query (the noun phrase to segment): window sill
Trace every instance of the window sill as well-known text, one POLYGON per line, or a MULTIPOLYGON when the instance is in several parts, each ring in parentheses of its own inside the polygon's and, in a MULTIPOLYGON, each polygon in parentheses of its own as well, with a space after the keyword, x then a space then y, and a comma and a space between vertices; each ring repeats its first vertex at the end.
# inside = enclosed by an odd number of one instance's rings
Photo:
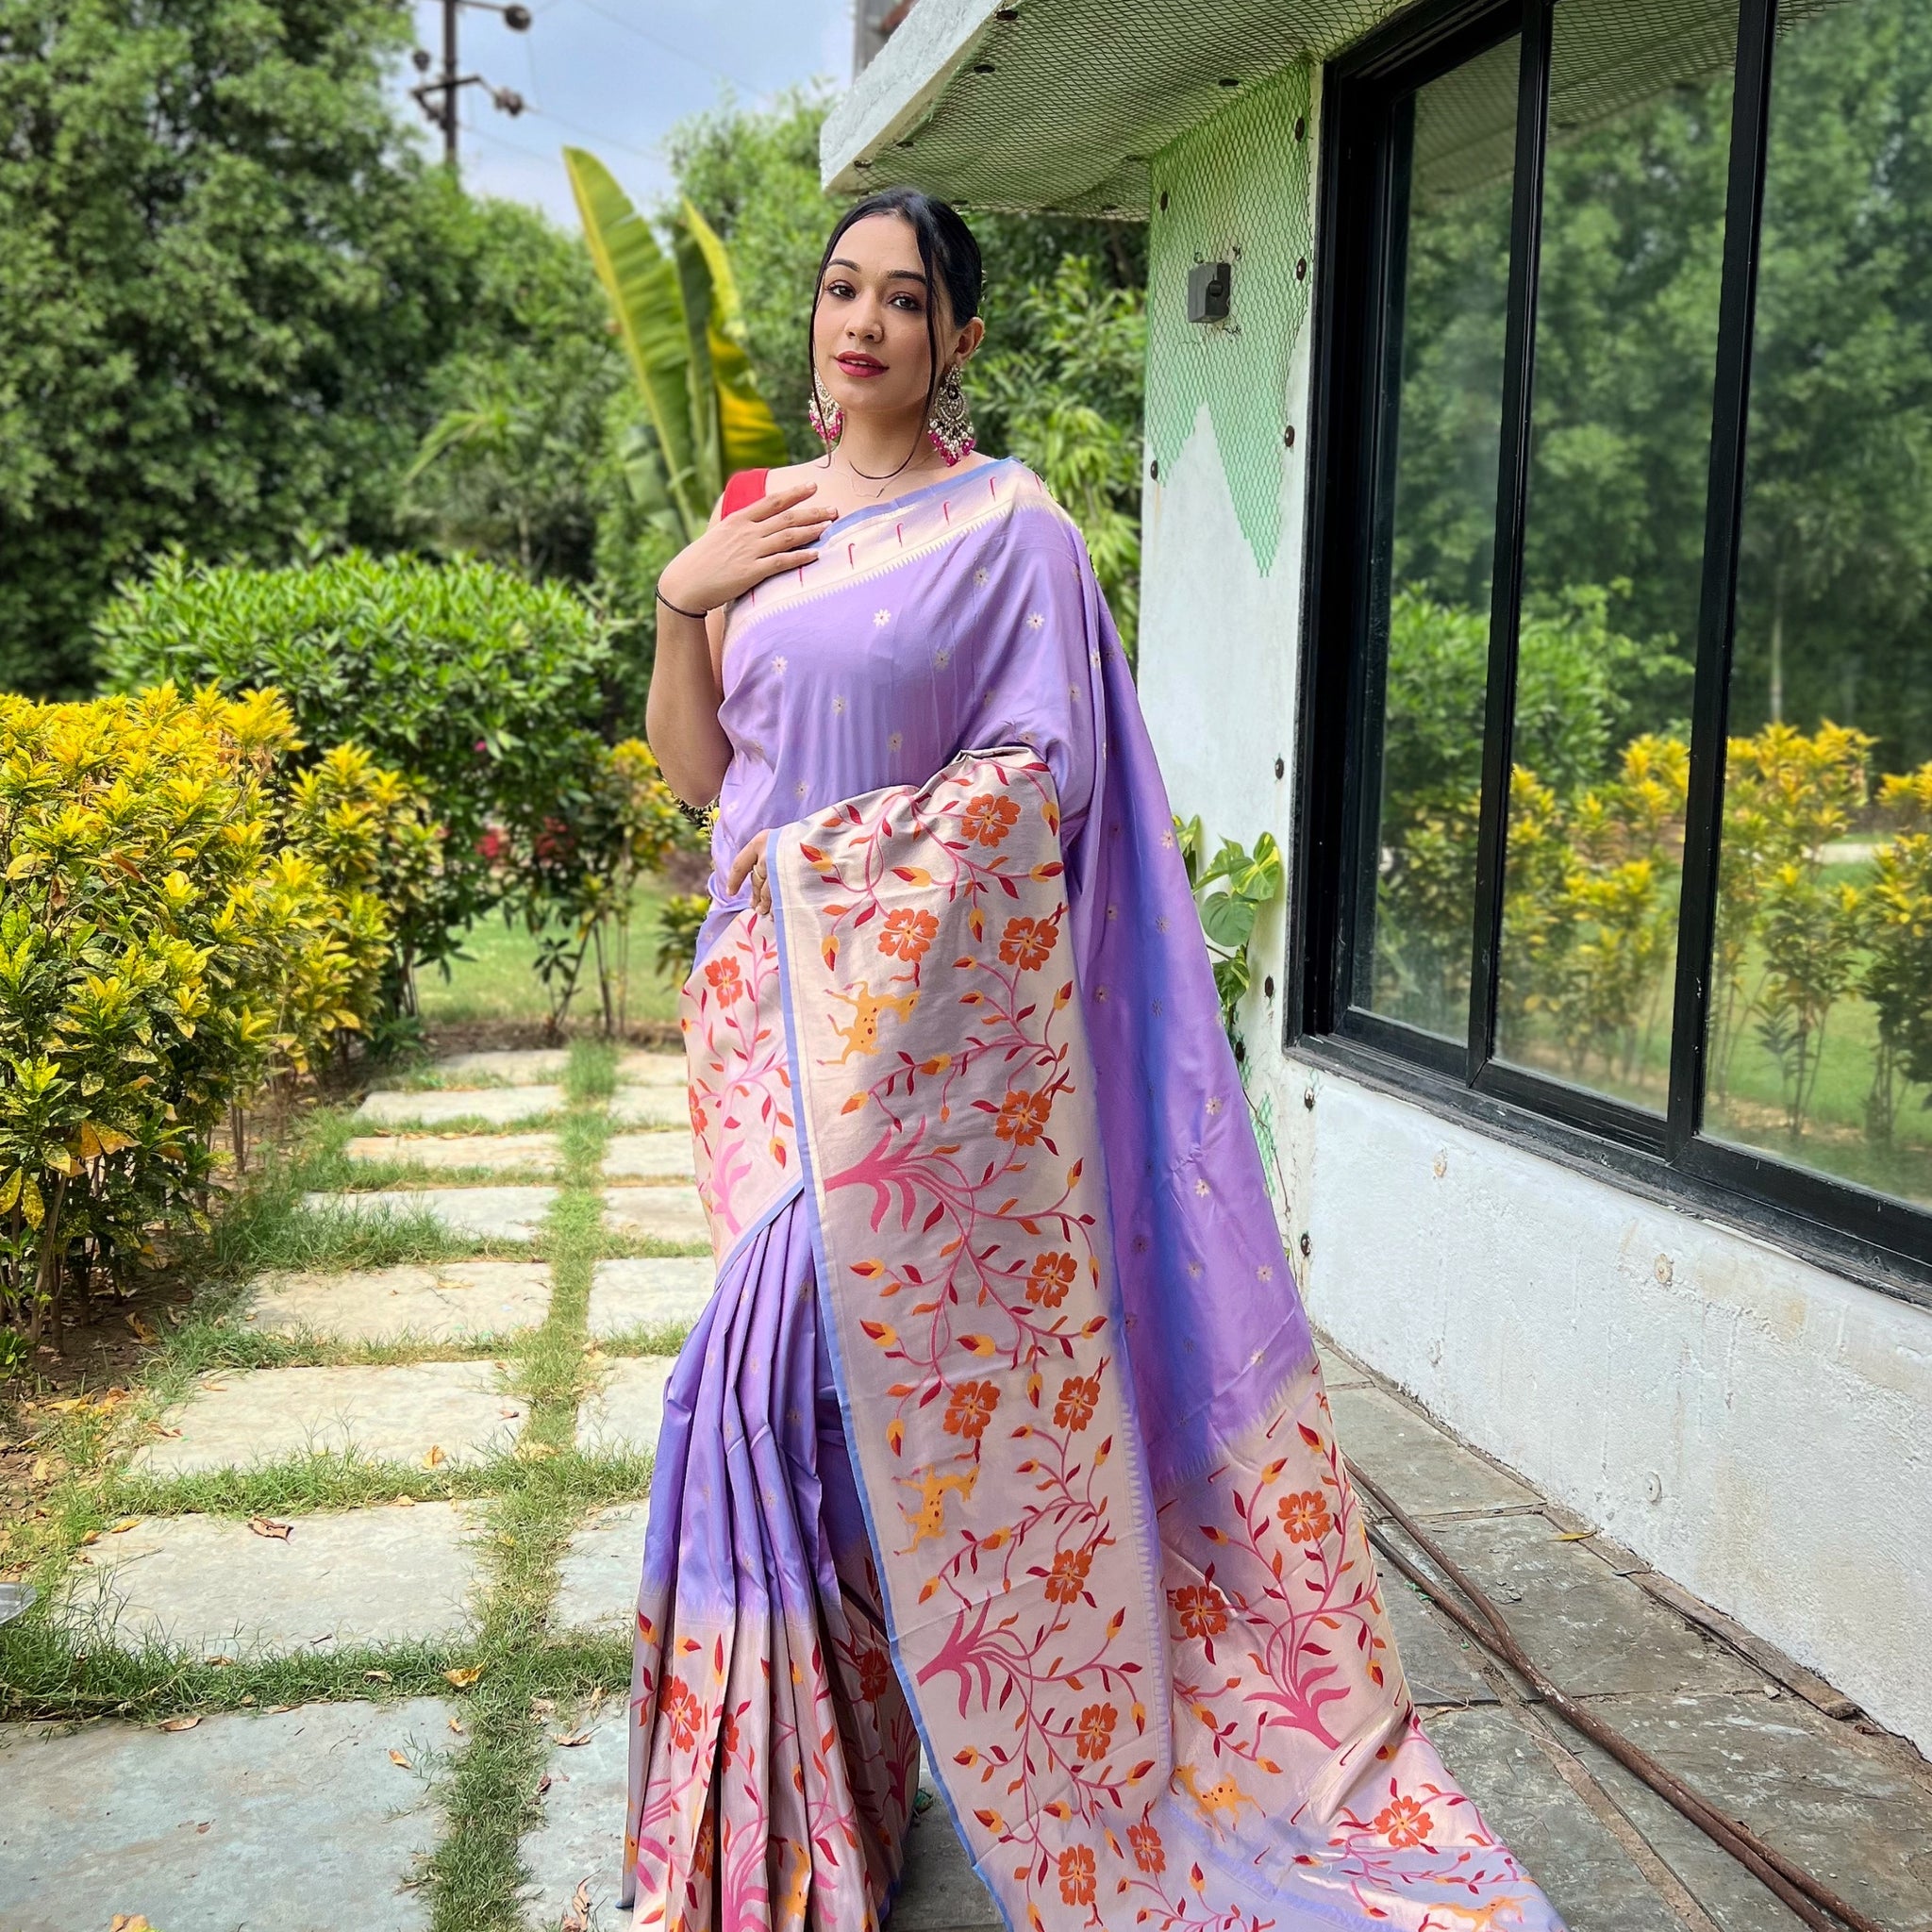
POLYGON ((1932 1267, 1719 1182, 1672 1166, 1659 1156, 1615 1142, 1516 1104, 1471 1090, 1464 1082, 1358 1041, 1332 1035, 1291 1034, 1282 1048, 1291 1058, 1325 1071, 1660 1206, 1694 1216, 1725 1231, 1922 1308, 1932 1309, 1932 1267))

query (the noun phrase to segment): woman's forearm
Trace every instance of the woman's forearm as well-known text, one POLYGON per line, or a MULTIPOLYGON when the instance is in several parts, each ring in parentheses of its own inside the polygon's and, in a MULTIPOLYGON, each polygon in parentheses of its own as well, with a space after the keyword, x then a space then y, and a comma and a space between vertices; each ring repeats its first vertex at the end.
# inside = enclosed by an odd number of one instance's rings
POLYGON ((706 623, 673 611, 658 604, 658 642, 646 704, 646 735, 669 786, 678 797, 692 805, 706 805, 716 799, 732 755, 729 741, 717 719, 722 694, 718 688, 706 623))

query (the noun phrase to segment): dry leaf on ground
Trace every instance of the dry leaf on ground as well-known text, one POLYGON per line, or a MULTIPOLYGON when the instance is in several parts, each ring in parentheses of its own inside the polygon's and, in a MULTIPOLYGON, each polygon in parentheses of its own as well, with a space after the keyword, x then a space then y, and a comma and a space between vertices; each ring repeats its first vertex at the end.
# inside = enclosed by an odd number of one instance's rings
POLYGON ((561 1923, 560 1932, 590 1932, 591 1905, 589 1881, 585 1879, 580 1881, 573 1896, 570 1907, 561 1923))
POLYGON ((151 1346, 160 1342, 160 1332, 138 1311, 128 1311, 125 1318, 126 1324, 142 1343, 151 1346))
POLYGON ((145 1916, 141 1914, 129 1915, 117 1913, 111 1918, 109 1932, 154 1932, 150 1923, 145 1916))
POLYGON ((392 1748, 388 1753, 391 1761, 396 1766, 406 1769, 412 1769, 410 1762, 403 1753, 392 1748))
POLYGON ((591 1740, 592 1733, 587 1729, 569 1735, 552 1734, 551 1740, 555 1745, 563 1748, 573 1748, 586 1745, 591 1740))
POLYGON ((425 1458, 425 1467, 435 1468, 446 1459, 445 1453, 440 1445, 432 1445, 425 1458))
POLYGON ((173 1733, 185 1732, 198 1726, 203 1721, 201 1715, 184 1715, 164 1720, 158 1725, 160 1730, 173 1733))
POLYGON ((292 1536, 292 1524, 258 1516, 250 1519, 248 1526, 257 1536, 288 1541, 292 1536))
POLYGON ((108 1533, 113 1535, 123 1534, 139 1525, 142 1519, 136 1517, 126 1517, 110 1525, 108 1533))
POLYGON ((393 1682, 393 1675, 388 1670, 373 1669, 364 1673, 364 1680, 388 1684, 393 1682))
POLYGON ((454 1668, 447 1670, 442 1674, 448 1682, 458 1689, 468 1689, 478 1681, 483 1673, 481 1666, 476 1667, 454 1668))

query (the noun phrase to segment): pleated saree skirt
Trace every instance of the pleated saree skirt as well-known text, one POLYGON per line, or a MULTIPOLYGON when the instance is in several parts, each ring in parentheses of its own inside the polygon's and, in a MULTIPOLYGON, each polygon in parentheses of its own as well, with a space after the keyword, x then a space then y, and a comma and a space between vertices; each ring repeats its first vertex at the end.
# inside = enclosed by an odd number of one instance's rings
POLYGON ((679 1926, 687 1932, 868 1932, 881 1922, 898 1880, 919 1765, 918 1735, 890 1657, 881 1596, 820 1324, 808 1208, 796 1192, 731 1257, 670 1380, 657 1458, 637 1625, 627 1872, 638 1926, 679 1926))

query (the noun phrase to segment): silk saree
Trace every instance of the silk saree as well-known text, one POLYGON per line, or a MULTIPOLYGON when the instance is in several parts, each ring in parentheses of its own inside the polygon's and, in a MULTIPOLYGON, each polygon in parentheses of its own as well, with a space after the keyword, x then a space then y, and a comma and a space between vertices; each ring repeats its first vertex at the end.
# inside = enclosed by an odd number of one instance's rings
POLYGON ((719 899, 682 995, 692 1131, 718 1263, 716 1290, 672 1374, 657 1462, 637 1622, 625 1896, 636 1925, 673 1932, 864 1931, 890 1922, 923 1754, 975 1868, 1013 1929, 1557 1928, 1559 1920, 1436 1756, 1412 1707, 1219 1012, 1194 908, 1131 679, 1076 529, 1023 465, 986 465, 827 529, 819 562, 766 583, 732 609, 721 717, 735 751, 720 804, 714 888, 744 841, 768 828, 773 913, 719 899))

